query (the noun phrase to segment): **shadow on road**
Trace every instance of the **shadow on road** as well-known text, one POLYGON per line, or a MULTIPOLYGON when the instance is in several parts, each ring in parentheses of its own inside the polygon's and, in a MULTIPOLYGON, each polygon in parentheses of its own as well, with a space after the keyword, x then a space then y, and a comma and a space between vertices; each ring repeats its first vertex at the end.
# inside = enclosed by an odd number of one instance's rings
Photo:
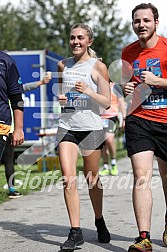
MULTIPOLYGON (((54 245, 59 246, 61 245, 61 243, 56 241, 56 237, 64 237, 64 239, 66 239, 68 235, 69 227, 57 225, 47 224, 43 224, 29 225, 21 223, 13 222, 0 222, 0 226, 3 230, 10 231, 17 233, 20 237, 23 237, 27 239, 35 241, 54 245), (55 240, 46 240, 48 239, 41 237, 44 236, 47 235, 55 236, 55 240)), ((126 250, 117 246, 112 245, 112 241, 108 244, 103 244, 98 242, 97 239, 97 233, 95 230, 91 230, 86 228, 82 228, 85 242, 88 243, 94 244, 96 248, 100 247, 106 249, 110 251, 119 252, 125 252, 126 250)), ((111 234, 111 238, 112 240, 125 241, 129 241, 130 239, 126 237, 111 234)))

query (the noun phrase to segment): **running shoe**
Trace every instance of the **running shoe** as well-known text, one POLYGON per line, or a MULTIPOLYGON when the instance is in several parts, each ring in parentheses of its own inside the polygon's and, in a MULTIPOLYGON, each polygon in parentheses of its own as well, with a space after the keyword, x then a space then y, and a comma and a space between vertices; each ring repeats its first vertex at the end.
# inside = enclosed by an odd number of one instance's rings
POLYGON ((118 173, 118 169, 116 164, 111 166, 112 167, 111 170, 111 175, 116 176, 118 173))
POLYGON ((65 250, 69 251, 73 251, 73 250, 77 249, 77 246, 82 245, 84 242, 83 238, 82 229, 77 230, 75 229, 70 229, 70 234, 69 232, 68 238, 60 247, 60 249, 64 251, 65 250))
POLYGON ((165 227, 165 230, 163 234, 163 241, 166 246, 167 246, 167 224, 165 227))
POLYGON ((140 237, 139 237, 134 240, 136 240, 135 244, 131 245, 129 248, 128 252, 152 252, 152 246, 151 241, 147 239, 148 238, 143 239, 140 237))
POLYGON ((19 192, 15 190, 16 191, 9 191, 8 195, 9 199, 14 199, 19 198, 23 196, 24 195, 19 192))
POLYGON ((101 176, 105 176, 110 175, 110 170, 108 169, 103 168, 100 172, 99 170, 99 175, 101 176))

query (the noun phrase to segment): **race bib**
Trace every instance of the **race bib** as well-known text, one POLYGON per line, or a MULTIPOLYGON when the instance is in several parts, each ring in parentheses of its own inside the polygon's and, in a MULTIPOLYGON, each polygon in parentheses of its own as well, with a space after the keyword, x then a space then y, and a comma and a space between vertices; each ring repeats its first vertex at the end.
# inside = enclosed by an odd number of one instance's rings
POLYGON ((79 110, 91 110, 91 101, 90 97, 85 94, 82 94, 78 92, 67 92, 65 96, 67 97, 67 103, 64 108, 65 112, 68 113, 73 112, 79 110))
POLYGON ((151 87, 152 91, 152 92, 149 96, 142 104, 142 108, 147 109, 156 109, 167 108, 167 91, 166 89, 162 89, 154 87, 151 87))

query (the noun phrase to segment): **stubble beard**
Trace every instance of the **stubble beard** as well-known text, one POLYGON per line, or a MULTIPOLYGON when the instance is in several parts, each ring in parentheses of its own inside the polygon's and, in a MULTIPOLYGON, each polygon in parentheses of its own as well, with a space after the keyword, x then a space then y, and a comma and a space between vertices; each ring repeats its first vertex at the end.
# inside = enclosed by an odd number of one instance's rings
POLYGON ((156 27, 155 25, 153 32, 148 36, 139 37, 139 40, 144 43, 145 43, 153 37, 156 31, 156 27))

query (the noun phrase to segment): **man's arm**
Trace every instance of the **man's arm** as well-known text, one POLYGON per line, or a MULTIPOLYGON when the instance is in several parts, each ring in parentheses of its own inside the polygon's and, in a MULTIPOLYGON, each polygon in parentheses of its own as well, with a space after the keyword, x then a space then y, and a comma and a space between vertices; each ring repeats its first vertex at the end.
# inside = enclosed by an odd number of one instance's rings
POLYGON ((18 109, 16 109, 13 111, 14 119, 14 130, 12 136, 12 145, 14 146, 21 145, 24 141, 23 125, 23 111, 18 109))
POLYGON ((22 98, 22 94, 20 93, 16 93, 18 94, 13 94, 9 96, 10 104, 11 104, 11 108, 13 113, 14 127, 14 131, 12 137, 12 145, 15 146, 22 144, 24 141, 23 124, 23 119, 24 103, 22 98))
POLYGON ((141 82, 148 85, 153 86, 159 86, 157 87, 166 89, 167 87, 167 79, 158 77, 159 76, 155 76, 152 72, 148 71, 142 71, 141 76, 141 82))

